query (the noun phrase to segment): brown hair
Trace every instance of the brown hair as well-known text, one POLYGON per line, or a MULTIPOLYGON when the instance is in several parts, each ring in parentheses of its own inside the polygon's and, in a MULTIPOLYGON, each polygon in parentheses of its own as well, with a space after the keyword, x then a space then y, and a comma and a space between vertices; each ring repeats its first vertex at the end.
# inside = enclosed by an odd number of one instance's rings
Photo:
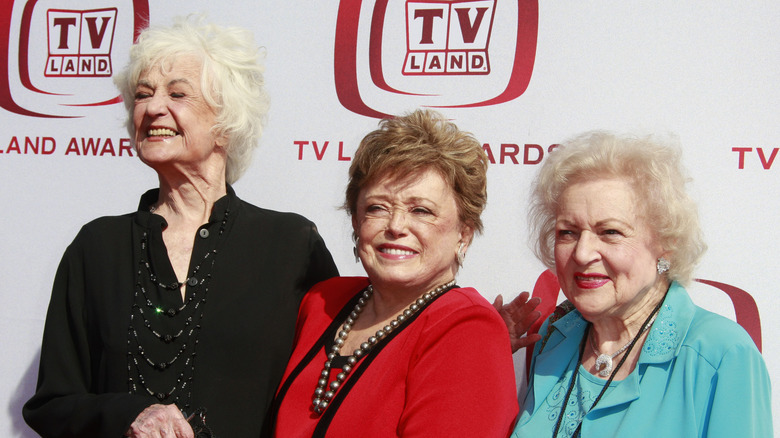
POLYGON ((351 163, 344 207, 353 217, 356 212, 358 195, 365 186, 389 175, 396 176, 408 175, 431 169, 437 171, 452 189, 456 200, 460 221, 480 233, 483 226, 480 217, 487 201, 486 178, 488 159, 480 143, 469 133, 461 131, 439 113, 429 110, 417 110, 406 115, 381 120, 378 129, 366 135, 361 142, 351 163))

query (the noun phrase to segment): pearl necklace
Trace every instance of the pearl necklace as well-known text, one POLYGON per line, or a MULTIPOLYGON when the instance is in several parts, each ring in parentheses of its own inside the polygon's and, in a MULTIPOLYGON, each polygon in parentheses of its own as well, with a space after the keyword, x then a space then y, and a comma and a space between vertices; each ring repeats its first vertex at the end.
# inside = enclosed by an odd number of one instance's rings
POLYGON ((373 288, 370 284, 364 291, 352 311, 343 324, 329 352, 315 390, 311 407, 316 415, 322 414, 328 406, 337 391, 350 374, 361 357, 367 354, 376 345, 389 334, 395 330, 406 320, 417 313, 429 302, 445 291, 452 287, 455 283, 455 279, 422 295, 394 319, 371 336, 364 342, 348 357, 342 370, 329 385, 329 380, 332 362, 339 354, 351 330, 373 293, 373 288))
MULTIPOLYGON (((594 343, 593 336, 589 336, 590 344, 592 349, 598 356, 595 363, 595 367, 601 377, 607 377, 611 374, 613 366, 613 359, 624 351, 635 341, 631 340, 626 344, 614 353, 610 355, 599 352, 594 343)), ((646 329, 652 325, 658 313, 655 313, 651 319, 651 320, 641 327, 638 336, 640 336, 646 329)))

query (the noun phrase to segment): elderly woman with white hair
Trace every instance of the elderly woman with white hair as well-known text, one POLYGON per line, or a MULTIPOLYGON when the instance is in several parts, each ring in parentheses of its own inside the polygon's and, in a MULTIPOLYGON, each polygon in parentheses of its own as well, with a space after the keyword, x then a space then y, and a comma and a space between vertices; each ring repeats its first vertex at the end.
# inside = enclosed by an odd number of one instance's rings
POLYGON ((513 437, 613 437, 636 436, 691 437, 772 437, 770 382, 764 360, 749 335, 737 323, 694 305, 685 289, 706 246, 701 236, 696 206, 685 191, 686 178, 681 163, 679 147, 655 139, 619 136, 599 131, 579 135, 549 155, 536 180, 530 217, 537 239, 537 256, 556 273, 566 300, 543 325, 533 353, 529 388, 513 437))
POLYGON ((180 19, 172 26, 146 29, 131 50, 129 67, 116 79, 130 113, 129 127, 139 159, 158 173, 159 188, 143 194, 137 212, 98 219, 86 224, 65 252, 56 276, 44 330, 37 391, 24 407, 24 418, 42 437, 191 437, 196 436, 257 437, 291 351, 297 311, 303 295, 313 284, 338 274, 335 265, 313 223, 300 216, 258 208, 239 199, 230 185, 245 172, 261 132, 267 104, 258 49, 249 31, 215 26, 196 19, 180 19))

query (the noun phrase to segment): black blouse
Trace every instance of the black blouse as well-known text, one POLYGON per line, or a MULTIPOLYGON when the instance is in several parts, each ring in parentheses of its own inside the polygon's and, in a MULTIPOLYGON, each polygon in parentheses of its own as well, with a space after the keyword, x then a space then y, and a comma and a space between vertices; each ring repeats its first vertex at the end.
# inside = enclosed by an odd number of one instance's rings
MULTIPOLYGON (((177 281, 161 236, 166 223, 161 216, 149 213, 149 206, 157 201, 157 189, 143 195, 137 212, 121 216, 100 218, 85 225, 66 251, 57 272, 45 324, 36 394, 24 405, 24 418, 42 437, 121 437, 144 407, 160 402, 141 385, 135 369, 141 369, 146 384, 156 393, 165 393, 175 385, 178 372, 156 373, 145 363, 133 364, 133 359, 143 362, 137 351, 139 341, 151 362, 169 362, 175 355, 162 343, 152 341, 153 331, 144 328, 145 320, 151 321, 158 335, 173 334, 181 324, 156 312, 177 311, 183 304, 180 290, 164 287, 177 281)), ((240 200, 229 186, 227 195, 214 204, 210 220, 196 233, 189 272, 195 278, 186 286, 185 301, 194 297, 180 313, 192 315, 199 325, 187 348, 170 368, 181 367, 188 358, 192 361, 190 382, 161 401, 168 404, 180 396, 179 407, 188 399, 191 409, 206 407, 206 423, 218 437, 260 437, 267 411, 291 351, 299 302, 313 284, 337 275, 337 269, 314 224, 299 215, 261 209, 240 200)))

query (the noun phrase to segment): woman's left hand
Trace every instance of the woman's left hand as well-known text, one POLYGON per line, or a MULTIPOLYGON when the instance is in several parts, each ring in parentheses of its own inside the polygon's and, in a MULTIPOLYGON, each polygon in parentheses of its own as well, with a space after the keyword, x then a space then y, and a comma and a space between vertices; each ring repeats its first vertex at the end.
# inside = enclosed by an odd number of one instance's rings
POLYGON ((541 303, 541 299, 537 297, 529 298, 530 294, 527 292, 521 292, 516 298, 506 305, 503 304, 503 299, 502 295, 498 295, 494 301, 493 305, 499 313, 504 321, 509 332, 511 345, 513 353, 520 349, 531 345, 542 338, 536 333, 524 336, 529 329, 541 316, 541 312, 535 310, 537 306, 541 303))

